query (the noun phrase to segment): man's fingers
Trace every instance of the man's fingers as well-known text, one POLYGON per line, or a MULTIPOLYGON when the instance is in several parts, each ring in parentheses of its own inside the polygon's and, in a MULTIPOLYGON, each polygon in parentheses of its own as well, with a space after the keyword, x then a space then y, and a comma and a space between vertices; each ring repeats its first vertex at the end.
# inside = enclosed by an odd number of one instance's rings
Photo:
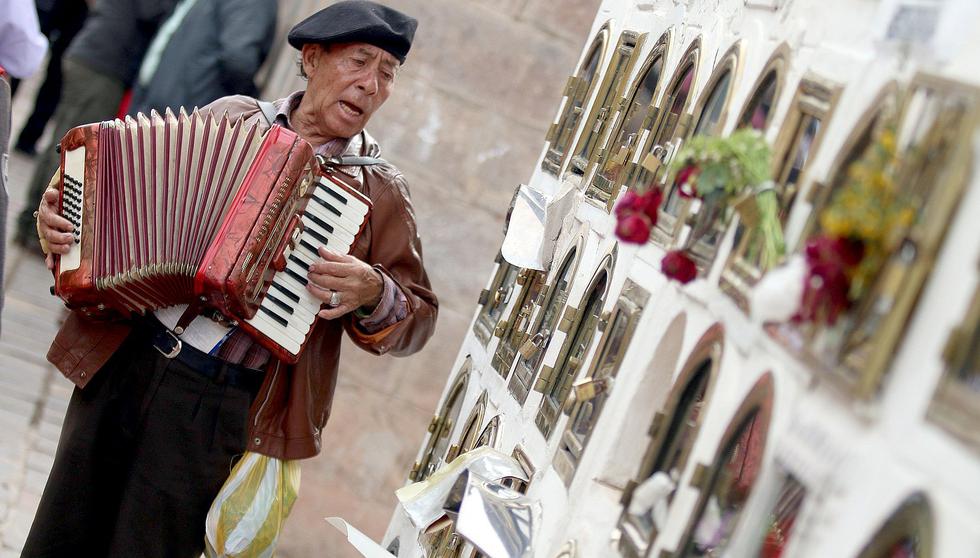
POLYGON ((52 229, 56 229, 62 232, 71 232, 75 229, 72 223, 65 218, 53 212, 48 211, 44 211, 38 215, 43 224, 52 229))
POLYGON ((331 261, 324 261, 320 260, 310 265, 309 270, 311 274, 316 273, 314 274, 328 275, 336 277, 346 277, 350 275, 352 271, 350 264, 331 261))
POLYGON ((320 257, 329 262, 346 263, 350 262, 352 258, 351 256, 331 251, 321 245, 318 249, 318 253, 320 257))
POLYGON ((336 319, 351 312, 354 308, 346 304, 342 304, 336 307, 323 309, 318 312, 318 317, 328 320, 336 319))
POLYGON ((315 273, 311 273, 307 276, 309 280, 307 284, 308 287, 317 288, 323 290, 328 291, 327 298, 329 298, 329 291, 345 290, 346 283, 343 279, 329 275, 315 273))
POLYGON ((51 204, 56 204, 60 196, 60 192, 53 188, 49 188, 44 191, 42 198, 45 202, 51 204))

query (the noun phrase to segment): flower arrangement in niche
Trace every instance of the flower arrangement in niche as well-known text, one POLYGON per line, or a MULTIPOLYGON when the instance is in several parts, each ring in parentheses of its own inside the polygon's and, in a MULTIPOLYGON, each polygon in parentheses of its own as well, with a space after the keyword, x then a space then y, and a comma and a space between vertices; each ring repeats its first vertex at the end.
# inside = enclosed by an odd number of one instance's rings
POLYGON ((911 203, 900 191, 896 184, 900 161, 897 153, 895 123, 890 121, 880 129, 863 155, 848 167, 845 181, 818 216, 819 233, 808 241, 805 248, 807 267, 802 301, 796 320, 834 325, 840 314, 849 309, 865 294, 888 255, 897 245, 913 221, 915 213, 911 203))
MULTIPOLYGON (((667 252, 661 263, 661 270, 667 277, 686 284, 697 277, 697 266, 690 253, 691 247, 708 232, 715 219, 727 217, 728 208, 733 207, 741 213, 752 216, 752 224, 766 235, 777 235, 778 239, 764 244, 780 255, 782 250, 781 228, 778 221, 778 205, 772 188, 758 189, 768 183, 770 170, 770 150, 761 134, 754 129, 742 129, 726 137, 698 136, 690 140, 678 153, 670 167, 668 175, 678 195, 684 198, 701 200, 701 209, 683 247, 667 252)), ((662 193, 658 190, 651 190, 643 195, 627 192, 617 207, 617 235, 625 242, 645 243, 649 237, 649 229, 656 224, 657 211, 662 200, 662 193)))

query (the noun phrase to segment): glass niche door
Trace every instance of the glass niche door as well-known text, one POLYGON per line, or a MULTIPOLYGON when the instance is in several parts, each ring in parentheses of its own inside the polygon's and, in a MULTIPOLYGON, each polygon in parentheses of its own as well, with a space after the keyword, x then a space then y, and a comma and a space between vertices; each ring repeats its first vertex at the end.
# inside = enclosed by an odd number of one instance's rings
POLYGON ((611 264, 611 258, 607 257, 583 298, 583 303, 580 309, 569 306, 558 328, 568 334, 553 368, 543 367, 534 389, 544 394, 534 423, 545 437, 550 437, 570 391, 575 377, 584 364, 599 324, 608 282, 608 275, 611 264))
POLYGON ((574 383, 568 402, 572 402, 569 421, 563 433, 552 465, 566 484, 570 484, 597 422, 611 393, 616 376, 630 343, 643 309, 649 298, 649 292, 628 279, 610 317, 603 318, 599 328, 603 333, 596 356, 588 374, 581 380, 574 383))
POLYGON ((569 147, 573 140, 575 132, 581 122, 587 101, 596 86, 600 64, 605 54, 610 33, 608 23, 598 32, 575 74, 569 77, 564 92, 564 103, 557 120, 549 129, 546 138, 550 145, 542 163, 542 169, 551 174, 557 176, 564 163, 569 147))
POLYGON ((620 108, 616 127, 610 136, 608 146, 603 152, 598 161, 598 170, 593 177, 590 185, 586 192, 588 196, 608 204, 616 197, 618 188, 626 180, 625 171, 627 162, 631 160, 643 134, 649 133, 658 113, 656 107, 653 103, 660 86, 669 44, 670 34, 666 32, 653 48, 626 97, 620 100, 620 108))

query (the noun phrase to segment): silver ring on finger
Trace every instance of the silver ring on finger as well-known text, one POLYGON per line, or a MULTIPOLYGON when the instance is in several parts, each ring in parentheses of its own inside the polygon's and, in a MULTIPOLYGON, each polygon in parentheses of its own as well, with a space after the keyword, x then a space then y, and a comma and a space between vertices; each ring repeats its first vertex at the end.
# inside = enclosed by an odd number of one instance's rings
POLYGON ((336 291, 332 291, 328 304, 332 307, 338 307, 341 303, 341 297, 340 293, 336 291))

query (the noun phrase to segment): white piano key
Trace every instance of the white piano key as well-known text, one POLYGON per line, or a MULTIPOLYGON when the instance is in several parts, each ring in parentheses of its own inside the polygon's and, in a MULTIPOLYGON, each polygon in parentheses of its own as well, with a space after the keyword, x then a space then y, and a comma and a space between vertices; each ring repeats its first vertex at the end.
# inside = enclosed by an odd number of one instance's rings
POLYGON ((319 178, 320 188, 325 188, 342 197, 347 201, 347 205, 352 211, 348 214, 356 215, 361 219, 368 211, 368 206, 363 202, 335 184, 324 176, 319 178))
POLYGON ((333 232, 328 231, 304 215, 302 219, 305 229, 314 231, 320 238, 311 233, 307 233, 311 244, 314 242, 325 245, 328 249, 345 254, 347 253, 354 240, 354 236, 347 232, 341 229, 337 229, 333 232), (326 242, 322 241, 326 238, 326 242))
POLYGON ((284 328, 263 316, 258 312, 255 317, 246 322, 292 354, 298 354, 303 340, 298 341, 287 335, 284 328))
POLYGON ((352 234, 356 234, 360 227, 363 215, 359 218, 345 214, 342 207, 332 198, 325 192, 320 189, 315 189, 307 207, 313 206, 315 209, 330 215, 334 221, 340 227, 345 229, 352 234))
POLYGON ((358 229, 348 220, 343 219, 323 207, 314 197, 308 203, 304 212, 304 216, 313 216, 326 223, 334 232, 353 237, 358 233, 358 229))

